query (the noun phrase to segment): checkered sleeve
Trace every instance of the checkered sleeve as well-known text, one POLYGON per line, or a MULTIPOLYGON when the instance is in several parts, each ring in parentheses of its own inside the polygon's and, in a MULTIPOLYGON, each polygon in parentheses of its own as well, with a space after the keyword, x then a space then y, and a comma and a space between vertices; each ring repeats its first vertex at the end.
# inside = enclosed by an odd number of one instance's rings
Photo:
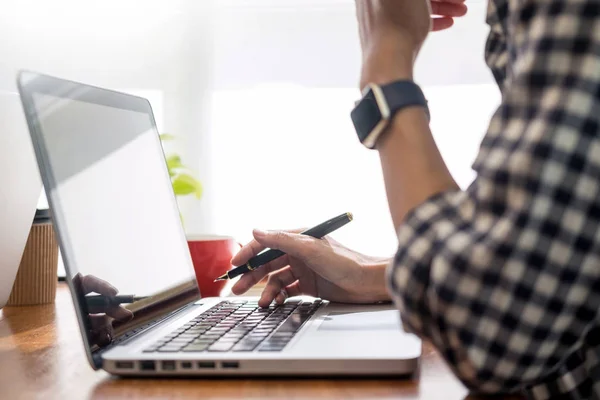
POLYGON ((482 392, 508 392, 527 388, 545 381, 564 365, 567 358, 584 347, 587 333, 597 325, 600 299, 600 4, 597 0, 507 0, 505 25, 508 62, 501 104, 492 119, 473 166, 478 176, 468 189, 437 194, 410 212, 398 232, 399 249, 388 271, 389 288, 400 311, 405 328, 431 341, 440 351, 457 376, 471 389, 482 392))

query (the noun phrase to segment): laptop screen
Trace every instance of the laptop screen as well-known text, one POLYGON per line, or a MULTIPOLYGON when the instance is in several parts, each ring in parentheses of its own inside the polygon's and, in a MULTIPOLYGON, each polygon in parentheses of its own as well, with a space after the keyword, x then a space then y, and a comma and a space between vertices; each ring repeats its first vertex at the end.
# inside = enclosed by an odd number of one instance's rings
POLYGON ((30 73, 22 73, 20 80, 20 89, 60 243, 70 285, 75 297, 90 354, 121 340, 151 323, 162 318, 199 298, 199 292, 157 130, 149 103, 145 99, 30 73))

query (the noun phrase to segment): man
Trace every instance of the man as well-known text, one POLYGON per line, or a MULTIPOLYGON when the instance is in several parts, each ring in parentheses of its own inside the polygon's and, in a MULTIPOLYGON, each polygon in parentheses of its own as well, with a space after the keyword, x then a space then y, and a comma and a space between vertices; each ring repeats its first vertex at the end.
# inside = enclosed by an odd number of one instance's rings
MULTIPOLYGON (((502 103, 492 119, 473 167, 478 176, 467 190, 460 190, 446 168, 429 129, 426 105, 413 98, 413 105, 397 110, 374 145, 380 156, 391 215, 398 233, 399 250, 385 273, 388 260, 376 259, 353 252, 330 239, 319 240, 288 232, 254 232, 255 239, 231 261, 237 266, 266 247, 282 249, 287 255, 240 279, 233 292, 242 293, 270 272, 261 305, 303 293, 338 301, 371 302, 393 299, 401 312, 404 328, 434 343, 456 374, 469 389, 485 393, 522 392, 534 398, 600 398, 600 325, 598 319, 600 292, 600 4, 597 0, 490 0, 487 20, 491 29, 486 48, 486 59, 502 91, 502 103)), ((360 88, 373 84, 385 86, 401 80, 418 94, 412 81, 414 61, 431 27, 430 6, 425 0, 356 0, 363 58, 360 88)), ((433 28, 446 28, 466 9, 461 1, 432 2, 434 14, 446 16, 434 22, 433 28)))

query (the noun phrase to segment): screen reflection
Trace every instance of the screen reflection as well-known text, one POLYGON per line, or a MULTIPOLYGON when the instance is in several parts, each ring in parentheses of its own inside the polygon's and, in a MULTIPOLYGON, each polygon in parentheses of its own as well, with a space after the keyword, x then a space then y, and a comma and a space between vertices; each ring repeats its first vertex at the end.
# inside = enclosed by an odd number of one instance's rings
POLYGON ((36 74, 25 86, 25 100, 34 111, 34 139, 54 222, 61 244, 61 250, 70 285, 75 295, 80 321, 85 328, 89 348, 91 352, 131 336, 148 324, 199 298, 196 280, 158 134, 148 102, 144 99, 36 74))
POLYGON ((148 296, 126 295, 119 293, 119 290, 108 282, 93 275, 84 275, 78 273, 71 279, 72 285, 77 294, 78 302, 84 315, 87 319, 87 336, 93 351, 111 344, 117 339, 126 339, 147 325, 158 320, 165 315, 197 299, 198 295, 198 289, 195 281, 191 281, 156 294, 148 296))

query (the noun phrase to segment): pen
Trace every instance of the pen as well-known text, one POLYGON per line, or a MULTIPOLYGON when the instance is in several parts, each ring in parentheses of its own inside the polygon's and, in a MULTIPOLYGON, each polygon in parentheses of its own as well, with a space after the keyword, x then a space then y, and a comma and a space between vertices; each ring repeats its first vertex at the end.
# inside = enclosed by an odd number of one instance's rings
POLYGON ((106 307, 110 306, 123 304, 128 303, 133 303, 144 299, 148 297, 142 297, 131 295, 118 295, 114 296, 92 295, 85 296, 88 307, 94 306, 95 307, 106 307))
MULTIPOLYGON (((256 269, 263 265, 280 257, 286 254, 283 251, 270 249, 253 257, 244 265, 235 268, 214 280, 217 281, 232 279, 238 276, 256 269)), ((351 213, 344 213, 312 228, 300 233, 317 238, 321 238, 334 231, 340 228, 349 222, 352 221, 353 217, 351 213)))

